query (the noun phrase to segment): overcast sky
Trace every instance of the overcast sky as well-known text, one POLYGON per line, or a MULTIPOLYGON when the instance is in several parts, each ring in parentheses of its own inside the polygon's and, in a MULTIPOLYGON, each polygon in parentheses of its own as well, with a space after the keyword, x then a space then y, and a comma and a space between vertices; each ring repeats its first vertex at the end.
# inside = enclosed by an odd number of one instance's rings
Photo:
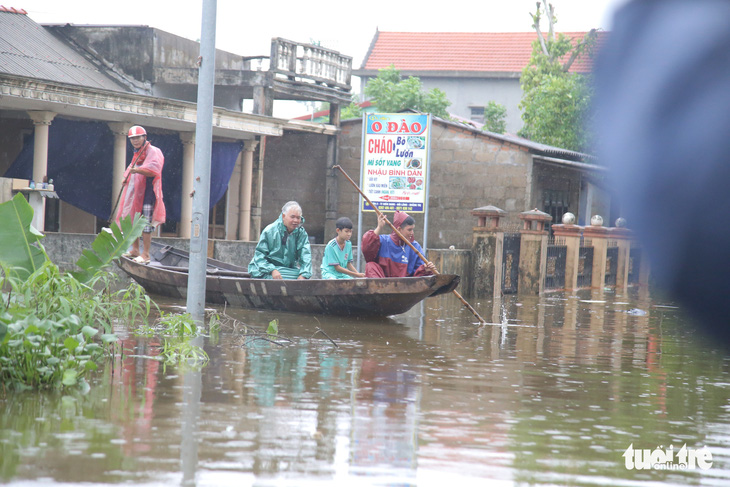
MULTIPOLYGON (((530 12, 535 12, 535 0, 452 0, 436 4, 398 0, 373 0, 361 2, 322 0, 315 2, 285 0, 246 2, 239 0, 217 0, 216 47, 244 56, 269 55, 271 37, 280 37, 299 42, 318 42, 323 46, 353 57, 353 68, 359 67, 376 30, 386 31, 489 32, 523 32, 531 30, 530 12)), ((149 25, 194 40, 200 39, 202 10, 202 0, 155 0, 102 2, 98 0, 7 0, 3 5, 25 9, 33 20, 40 23, 109 24, 149 25)), ((585 31, 595 27, 608 29, 610 25, 607 13, 618 0, 552 0, 558 20, 557 31, 585 31)))

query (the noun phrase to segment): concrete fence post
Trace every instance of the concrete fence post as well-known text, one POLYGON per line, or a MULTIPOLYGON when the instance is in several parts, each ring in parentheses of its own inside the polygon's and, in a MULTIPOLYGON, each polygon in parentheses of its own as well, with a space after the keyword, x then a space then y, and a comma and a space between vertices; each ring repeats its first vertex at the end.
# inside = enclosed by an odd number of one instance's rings
POLYGON ((519 217, 523 222, 523 227, 520 231, 520 249, 518 293, 539 294, 543 292, 547 260, 547 254, 548 232, 545 228, 545 224, 553 219, 550 215, 536 209, 520 213, 519 217))
POLYGON ((610 237, 615 239, 618 247, 617 268, 615 290, 625 293, 628 287, 631 241, 633 231, 623 227, 614 227, 610 229, 610 237))
POLYGON ((501 297, 503 248, 504 232, 499 226, 499 221, 506 213, 505 211, 490 205, 473 209, 470 213, 478 218, 477 226, 473 227, 472 260, 472 295, 476 297, 501 297))
POLYGON ((583 233, 584 240, 590 239, 593 250, 592 278, 591 285, 592 288, 603 289, 605 286, 607 253, 609 233, 609 229, 603 226, 603 219, 598 215, 594 215, 591 219, 591 225, 584 228, 583 233))
POLYGON ((565 279, 565 290, 572 291, 578 288, 578 281, 580 254, 580 246, 581 234, 584 229, 580 226, 572 224, 555 224, 551 226, 554 237, 559 238, 565 242, 566 250, 565 279))

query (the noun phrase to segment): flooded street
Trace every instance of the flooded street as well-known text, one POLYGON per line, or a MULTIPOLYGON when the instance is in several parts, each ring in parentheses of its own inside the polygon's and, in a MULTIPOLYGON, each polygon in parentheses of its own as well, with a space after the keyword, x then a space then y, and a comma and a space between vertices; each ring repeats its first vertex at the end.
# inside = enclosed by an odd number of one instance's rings
POLYGON ((203 340, 211 362, 201 369, 165 365, 151 357, 159 354, 160 338, 135 337, 122 328, 125 352, 95 375, 88 395, 16 394, 0 401, 0 482, 12 485, 79 485, 316 486, 649 485, 730 485, 730 353, 702 339, 673 303, 645 296, 584 291, 573 295, 559 293, 540 297, 508 296, 501 302, 469 300, 490 325, 476 326, 473 316, 452 294, 431 299, 404 315, 375 321, 229 309, 227 314, 260 331, 277 318, 280 334, 292 340, 281 345, 244 336, 245 329, 229 326, 203 340))

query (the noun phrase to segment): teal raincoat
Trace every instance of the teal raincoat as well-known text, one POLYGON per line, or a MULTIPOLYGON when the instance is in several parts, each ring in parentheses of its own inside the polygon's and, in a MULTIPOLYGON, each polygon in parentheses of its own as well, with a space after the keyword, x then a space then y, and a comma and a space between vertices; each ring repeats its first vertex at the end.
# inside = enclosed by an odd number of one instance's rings
POLYGON ((256 247, 253 260, 249 263, 248 270, 252 277, 271 279, 271 274, 275 269, 279 271, 284 279, 296 279, 300 275, 308 279, 312 276, 311 252, 308 234, 303 227, 304 217, 301 221, 301 225, 289 234, 283 223, 281 214, 278 219, 266 227, 263 231, 256 247))

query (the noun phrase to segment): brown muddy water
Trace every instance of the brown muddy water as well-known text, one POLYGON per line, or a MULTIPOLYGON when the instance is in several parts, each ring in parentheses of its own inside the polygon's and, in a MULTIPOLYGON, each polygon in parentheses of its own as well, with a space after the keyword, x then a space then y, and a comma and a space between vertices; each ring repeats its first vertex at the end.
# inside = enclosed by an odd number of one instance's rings
POLYGON ((21 394, 0 400, 0 482, 15 486, 40 485, 354 486, 685 485, 730 485, 730 353, 703 340, 673 303, 632 292, 623 297, 607 291, 506 298, 500 302, 470 300, 491 325, 475 326, 473 317, 453 295, 433 298, 402 316, 372 321, 231 309, 226 313, 262 331, 272 319, 279 319, 279 332, 293 341, 282 347, 262 340, 246 341, 240 328, 227 327, 203 341, 211 362, 201 370, 166 366, 151 357, 158 353, 160 338, 138 338, 121 329, 128 352, 95 376, 87 395, 21 394))

